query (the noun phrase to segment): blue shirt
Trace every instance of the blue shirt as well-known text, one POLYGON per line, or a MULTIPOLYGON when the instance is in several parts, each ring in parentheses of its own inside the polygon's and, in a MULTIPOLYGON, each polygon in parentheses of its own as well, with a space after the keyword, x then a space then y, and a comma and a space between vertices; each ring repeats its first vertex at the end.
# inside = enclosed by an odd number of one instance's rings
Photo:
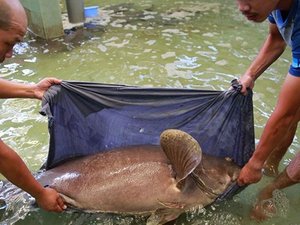
POLYGON ((294 0, 291 9, 287 12, 279 11, 281 10, 276 10, 272 11, 268 18, 271 23, 276 24, 277 27, 283 38, 287 44, 291 47, 292 51, 292 63, 290 67, 289 72, 291 75, 298 76, 300 77, 300 0, 294 0))

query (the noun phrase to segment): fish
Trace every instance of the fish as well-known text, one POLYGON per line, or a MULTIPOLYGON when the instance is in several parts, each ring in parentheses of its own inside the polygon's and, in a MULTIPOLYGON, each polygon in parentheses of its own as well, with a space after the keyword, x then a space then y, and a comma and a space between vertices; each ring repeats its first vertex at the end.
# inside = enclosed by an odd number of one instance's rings
POLYGON ((196 208, 201 208, 211 204, 231 185, 236 181, 241 168, 230 160, 212 156, 203 153, 199 144, 191 135, 183 131, 175 129, 167 129, 160 134, 160 145, 136 145, 118 148, 70 160, 40 174, 38 181, 43 185, 56 189, 69 207, 88 212, 97 212, 147 216, 147 225, 162 225, 175 220, 183 213, 196 208))

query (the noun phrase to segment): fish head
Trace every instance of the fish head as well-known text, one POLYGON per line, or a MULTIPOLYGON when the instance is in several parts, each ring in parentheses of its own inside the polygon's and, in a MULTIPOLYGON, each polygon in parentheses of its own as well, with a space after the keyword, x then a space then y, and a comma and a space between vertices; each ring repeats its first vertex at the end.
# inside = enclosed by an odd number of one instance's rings
POLYGON ((197 186, 200 190, 212 195, 217 196, 223 194, 226 189, 233 183, 237 180, 241 168, 231 161, 223 158, 214 157, 206 155, 204 155, 201 163, 197 167, 194 171, 192 175, 197 186))

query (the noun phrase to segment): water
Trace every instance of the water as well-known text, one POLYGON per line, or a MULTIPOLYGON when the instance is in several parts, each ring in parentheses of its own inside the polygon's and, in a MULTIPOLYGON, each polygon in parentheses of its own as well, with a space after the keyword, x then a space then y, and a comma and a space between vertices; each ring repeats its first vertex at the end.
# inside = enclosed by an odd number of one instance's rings
MULTIPOLYGON (((104 1, 86 0, 85 5, 99 5, 102 19, 93 23, 89 29, 73 31, 65 38, 59 38, 48 42, 27 36, 24 42, 15 48, 15 56, 0 66, 0 76, 6 79, 23 82, 36 82, 46 76, 54 76, 60 79, 159 87, 178 87, 217 90, 227 90, 231 80, 242 75, 256 55, 267 33, 267 23, 255 24, 246 21, 236 9, 235 2, 230 0, 190 1, 186 0, 178 1, 131 1, 104 1)), ((0 112, 1 138, 19 153, 32 171, 36 171, 46 159, 48 147, 47 119, 38 114, 41 103, 35 100, 9 99, 0 101, 0 112)), ((144 218, 120 217, 109 215, 68 212, 60 214, 48 213, 27 204, 18 204, 7 214, 2 216, 2 224, 9 223, 32 225, 43 224, 70 224, 74 225, 103 224, 143 224, 144 218)), ((228 224, 257 224, 248 215, 257 193, 271 179, 266 177, 258 184, 252 185, 229 201, 217 204, 195 214, 185 214, 180 217, 180 224, 228 224)), ((274 107, 280 88, 288 69, 291 51, 287 50, 283 55, 256 83, 254 91, 254 107, 256 142, 260 136, 264 126, 274 107)), ((284 210, 272 219, 261 224, 277 224, 300 225, 300 220, 298 210, 299 206, 299 185, 288 188, 276 197, 276 201, 284 210)), ((299 147, 299 131, 282 164, 281 169, 285 167, 299 147)))

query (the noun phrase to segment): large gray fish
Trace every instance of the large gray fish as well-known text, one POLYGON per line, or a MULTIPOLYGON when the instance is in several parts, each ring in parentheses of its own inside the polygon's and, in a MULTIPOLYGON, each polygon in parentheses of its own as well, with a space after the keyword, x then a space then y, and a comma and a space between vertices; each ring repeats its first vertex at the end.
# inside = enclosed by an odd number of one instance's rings
POLYGON ((237 179, 240 169, 237 165, 227 160, 202 154, 200 147, 197 141, 187 133, 177 130, 170 129, 163 132, 160 138, 160 146, 135 146, 119 149, 84 157, 67 162, 43 173, 39 179, 42 184, 55 188, 70 206, 92 212, 109 212, 121 214, 133 214, 150 215, 146 224, 164 224, 175 219, 183 212, 210 204, 221 194, 237 179))

